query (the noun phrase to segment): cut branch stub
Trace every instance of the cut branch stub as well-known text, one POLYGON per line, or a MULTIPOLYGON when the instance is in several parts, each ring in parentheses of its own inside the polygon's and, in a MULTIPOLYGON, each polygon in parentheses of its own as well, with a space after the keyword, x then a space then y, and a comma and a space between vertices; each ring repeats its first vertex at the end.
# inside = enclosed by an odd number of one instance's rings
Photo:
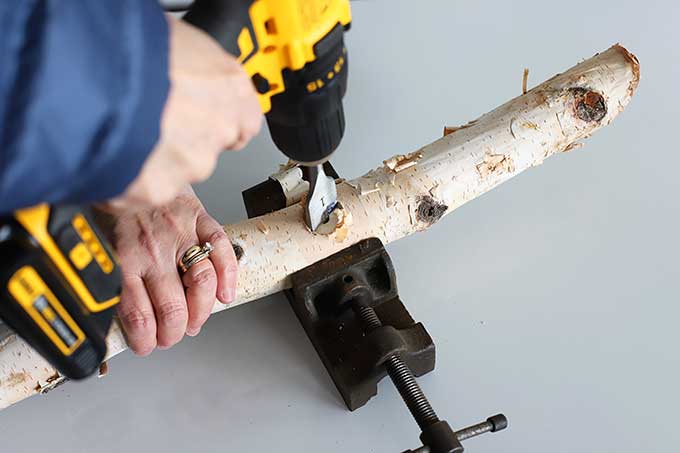
POLYGON ((417 219, 419 221, 431 225, 437 222, 445 214, 448 209, 447 205, 436 201, 433 197, 428 195, 420 197, 416 211, 417 219))
POLYGON ((607 115, 607 108, 605 100, 602 94, 587 88, 577 87, 569 89, 574 99, 574 106, 577 117, 586 122, 598 122, 607 115))

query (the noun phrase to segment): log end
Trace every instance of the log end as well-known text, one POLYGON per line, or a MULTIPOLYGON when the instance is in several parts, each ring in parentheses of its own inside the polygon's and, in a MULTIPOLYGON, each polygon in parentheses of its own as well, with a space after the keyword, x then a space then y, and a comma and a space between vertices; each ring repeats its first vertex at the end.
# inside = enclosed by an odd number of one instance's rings
POLYGON ((640 64, 637 56, 629 51, 619 43, 615 43, 611 48, 621 53, 626 61, 630 64, 631 70, 633 75, 628 87, 628 91, 629 97, 633 95, 639 84, 640 76, 640 64))

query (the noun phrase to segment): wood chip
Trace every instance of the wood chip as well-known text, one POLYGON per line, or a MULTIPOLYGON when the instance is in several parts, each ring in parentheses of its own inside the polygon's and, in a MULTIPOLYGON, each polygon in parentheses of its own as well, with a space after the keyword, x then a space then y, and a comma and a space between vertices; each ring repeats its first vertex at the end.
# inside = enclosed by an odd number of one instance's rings
POLYGON ((446 136, 463 129, 473 126, 477 121, 477 119, 473 120, 468 122, 468 123, 461 126, 455 126, 451 127, 449 126, 445 126, 444 129, 443 136, 446 136))
POLYGON ((262 233, 265 235, 267 235, 270 231, 266 224, 261 220, 257 220, 255 224, 256 224, 256 228, 262 233))
POLYGON ((98 377, 100 378, 104 377, 108 374, 109 370, 108 363, 109 362, 106 361, 102 362, 99 368, 98 377))
POLYGON ((422 158, 422 153, 420 150, 404 155, 397 155, 392 157, 388 159, 383 162, 386 167, 392 171, 396 173, 404 170, 416 165, 417 161, 422 158))

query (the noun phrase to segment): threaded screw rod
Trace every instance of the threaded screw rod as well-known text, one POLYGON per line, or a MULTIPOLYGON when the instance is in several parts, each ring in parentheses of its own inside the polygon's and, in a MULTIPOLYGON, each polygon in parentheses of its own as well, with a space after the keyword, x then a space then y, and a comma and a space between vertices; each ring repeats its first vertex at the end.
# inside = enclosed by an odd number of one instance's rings
MULTIPOLYGON (((409 410, 421 429, 421 430, 439 421, 439 419, 419 385, 410 369, 398 354, 394 354, 386 359, 385 364, 387 372, 409 410)), ((355 312, 364 326, 366 333, 369 333, 377 328, 381 327, 382 323, 373 309, 368 306, 355 303, 353 306, 355 312)))

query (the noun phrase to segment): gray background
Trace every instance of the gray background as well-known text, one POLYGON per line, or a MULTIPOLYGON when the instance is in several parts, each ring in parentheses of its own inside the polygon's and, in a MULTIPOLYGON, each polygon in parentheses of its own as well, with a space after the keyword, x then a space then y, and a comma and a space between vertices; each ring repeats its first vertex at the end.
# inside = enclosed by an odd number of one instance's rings
MULTIPOLYGON (((677 146, 680 58, 677 2, 528 2, 394 1, 353 2, 354 25, 347 37, 350 56, 350 90, 346 100, 347 135, 333 163, 345 177, 356 176, 391 154, 409 152, 439 137, 443 125, 461 125, 520 93, 522 68, 530 67, 530 86, 619 41, 640 57, 643 78, 636 96, 621 117, 589 140, 584 148, 554 158, 462 208, 428 231, 387 247, 397 268, 401 294, 415 318, 424 322, 438 346, 437 370, 419 381, 440 414, 458 427, 503 410, 510 419, 510 430, 467 442, 469 452, 677 451, 680 438, 677 425, 679 366, 678 291, 678 207, 680 155, 677 146)), ((110 362, 110 376, 60 388, 47 396, 33 398, 0 413, 1 451, 99 452, 351 451, 398 452, 417 446, 418 431, 392 386, 383 381, 377 398, 353 414, 345 410, 319 360, 282 295, 214 315, 198 337, 142 360, 127 352, 110 362)), ((264 132, 244 152, 223 156, 217 174, 197 191, 216 218, 230 223, 245 217, 239 191, 262 180, 281 158, 264 132)))

